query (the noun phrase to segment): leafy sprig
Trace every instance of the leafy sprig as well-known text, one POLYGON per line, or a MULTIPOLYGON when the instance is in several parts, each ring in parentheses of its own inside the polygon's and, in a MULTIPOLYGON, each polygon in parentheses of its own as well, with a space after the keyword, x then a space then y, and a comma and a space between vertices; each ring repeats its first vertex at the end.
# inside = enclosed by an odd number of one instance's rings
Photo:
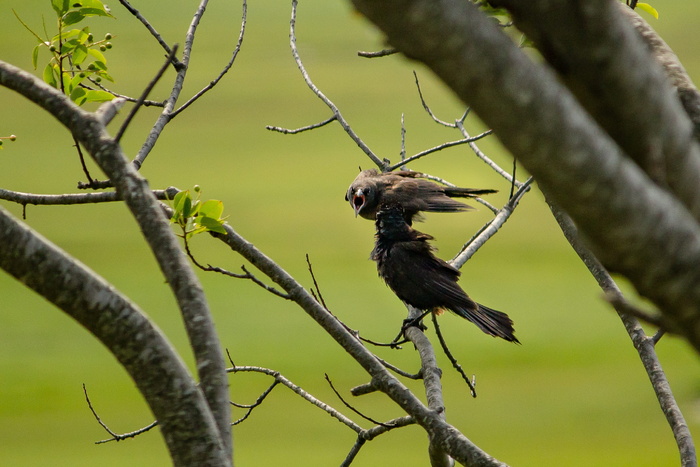
POLYGON ((107 62, 104 52, 112 48, 112 35, 107 32, 101 40, 96 40, 89 27, 75 28, 77 24, 90 17, 113 17, 108 7, 99 0, 50 0, 57 19, 57 34, 50 38, 45 31, 45 39, 33 30, 15 13, 15 15, 22 24, 38 41, 32 52, 32 64, 37 70, 40 50, 46 48, 51 56, 42 73, 43 80, 70 97, 76 104, 81 105, 87 102, 103 102, 112 100, 115 96, 105 90, 91 88, 88 83, 98 83, 104 79, 114 82, 112 76, 108 73, 107 62))
POLYGON ((196 234, 209 231, 226 235, 226 231, 223 227, 225 220, 222 216, 224 208, 222 201, 213 199, 201 202, 200 198, 201 188, 197 184, 193 189, 197 195, 193 198, 190 190, 185 190, 178 193, 173 200, 173 211, 170 221, 180 227, 185 238, 189 238, 196 234))

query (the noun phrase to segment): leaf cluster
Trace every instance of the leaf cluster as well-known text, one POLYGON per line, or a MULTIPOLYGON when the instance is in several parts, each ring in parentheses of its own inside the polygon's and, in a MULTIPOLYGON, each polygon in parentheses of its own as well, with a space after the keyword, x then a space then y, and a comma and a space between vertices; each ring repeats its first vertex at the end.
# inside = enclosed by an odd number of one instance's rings
POLYGON ((173 198, 173 213, 170 219, 172 223, 179 225, 182 230, 185 237, 188 238, 196 234, 209 231, 226 235, 226 231, 223 227, 225 220, 222 216, 224 208, 222 201, 213 199, 202 202, 199 198, 200 194, 199 186, 195 186, 194 190, 197 194, 195 199, 189 190, 181 191, 173 198))
POLYGON ((88 102, 103 102, 112 100, 114 96, 105 90, 90 88, 89 82, 98 83, 103 80, 115 81, 108 72, 106 57, 103 52, 112 48, 112 35, 108 33, 100 40, 96 40, 88 27, 77 28, 71 27, 91 16, 113 17, 108 8, 99 0, 81 0, 77 1, 61 0, 50 0, 57 17, 57 34, 51 37, 44 31, 45 39, 33 30, 15 14, 24 27, 33 34, 38 41, 32 52, 32 62, 35 70, 38 66, 40 48, 46 48, 51 56, 42 73, 43 80, 52 86, 59 89, 78 105, 88 102))

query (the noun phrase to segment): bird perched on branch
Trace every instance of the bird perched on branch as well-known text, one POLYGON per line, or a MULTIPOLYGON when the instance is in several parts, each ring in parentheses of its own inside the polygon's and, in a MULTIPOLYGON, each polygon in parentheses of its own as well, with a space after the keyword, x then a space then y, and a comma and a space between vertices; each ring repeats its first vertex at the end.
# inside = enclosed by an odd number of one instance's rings
POLYGON ((476 303, 465 293, 457 283, 460 273, 457 269, 434 255, 432 246, 427 242, 434 237, 414 230, 406 221, 406 214, 400 205, 384 205, 376 212, 376 243, 370 257, 376 262, 379 275, 401 300, 407 304, 426 312, 440 313, 443 309, 447 309, 477 325, 485 333, 511 342, 520 343, 514 335, 513 321, 506 314, 476 303))
POLYGON ((350 204, 357 215, 370 220, 375 220, 377 211, 382 205, 399 205, 403 207, 404 219, 409 226, 420 211, 435 212, 459 212, 473 209, 472 207, 452 199, 456 197, 467 198, 474 198, 480 195, 494 193, 498 190, 465 188, 442 186, 425 179, 422 173, 413 171, 398 171, 381 173, 375 169, 368 169, 360 172, 348 189, 345 198, 350 204))

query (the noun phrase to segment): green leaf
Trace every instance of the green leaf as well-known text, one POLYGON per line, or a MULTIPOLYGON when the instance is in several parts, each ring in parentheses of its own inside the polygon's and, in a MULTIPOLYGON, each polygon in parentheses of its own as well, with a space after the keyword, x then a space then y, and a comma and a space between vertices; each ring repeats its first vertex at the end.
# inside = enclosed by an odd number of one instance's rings
POLYGON ((82 44, 78 44, 74 49, 72 57, 73 65, 81 65, 88 56, 88 50, 86 46, 82 44))
POLYGON ((226 234, 226 230, 223 227, 223 221, 221 220, 209 217, 200 217, 198 219, 200 224, 208 230, 223 234, 226 234))
POLYGON ((97 10, 101 13, 94 13, 94 15, 107 16, 113 17, 109 10, 101 1, 97 0, 82 0, 76 3, 80 4, 81 9, 97 10))
POLYGON ((206 200, 202 205, 200 212, 201 216, 209 217, 215 219, 220 219, 224 209, 223 202, 218 200, 206 200))
POLYGON ((88 53, 95 58, 95 63, 94 61, 95 66, 96 66, 104 70, 106 70, 106 63, 107 61, 104 55, 98 50, 93 48, 89 48, 88 53))
POLYGON ((87 15, 84 14, 80 11, 71 11, 66 14, 63 18, 63 22, 65 26, 69 26, 70 25, 75 24, 83 20, 87 15))
POLYGON ((57 82, 56 77, 54 73, 54 64, 50 63, 46 65, 43 71, 43 75, 42 77, 45 82, 57 89, 57 82))
POLYGON ((112 15, 104 10, 104 8, 80 8, 82 9, 78 10, 82 15, 87 16, 94 16, 113 17, 112 15))
POLYGON ((649 4, 647 3, 637 3, 637 8, 638 8, 654 17, 654 18, 658 20, 659 18, 659 14, 657 10, 649 4))
POLYGON ((115 96, 107 91, 97 90, 88 90, 86 93, 86 100, 89 102, 107 102, 113 100, 115 96))
POLYGON ((34 47, 32 54, 32 58, 33 68, 36 70, 38 62, 38 56, 40 45, 38 45, 34 47))
POLYGON ((72 92, 70 94, 70 99, 78 105, 82 105, 83 103, 87 102, 87 98, 86 97, 87 91, 83 88, 78 86, 74 88, 72 92))
POLYGON ((71 80, 70 85, 70 90, 74 89, 79 86, 79 84, 86 78, 80 76, 80 73, 76 73, 71 80))
POLYGON ((52 6, 55 11, 57 15, 57 17, 60 17, 64 15, 69 9, 69 0, 51 0, 52 6))

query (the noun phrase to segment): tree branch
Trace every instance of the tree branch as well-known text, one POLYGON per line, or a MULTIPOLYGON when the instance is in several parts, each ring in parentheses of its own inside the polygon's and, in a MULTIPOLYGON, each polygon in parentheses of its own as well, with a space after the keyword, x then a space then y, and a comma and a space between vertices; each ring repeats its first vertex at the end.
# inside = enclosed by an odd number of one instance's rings
POLYGON ((42 107, 66 126, 91 155, 113 183, 117 191, 124 199, 136 220, 174 294, 181 311, 196 361, 202 389, 218 427, 219 441, 224 452, 231 452, 230 411, 227 382, 223 355, 202 288, 184 253, 180 250, 178 242, 161 210, 159 203, 148 189, 147 183, 127 161, 120 148, 107 133, 98 117, 79 108, 58 91, 32 75, 4 62, 0 62, 0 84, 19 93, 42 107))
MULTIPOLYGON (((677 404, 654 347, 655 343, 653 338, 647 336, 636 318, 626 313, 622 307, 614 306, 629 335, 646 371, 662 410, 671 428, 681 456, 681 466, 686 467, 697 467, 697 462, 695 448, 689 428, 677 404)), ((578 237, 577 230, 574 224, 567 214, 554 205, 550 203, 550 208, 562 231, 574 250, 585 264, 604 292, 617 298, 619 303, 623 296, 618 286, 596 257, 584 246, 578 237)))
POLYGON ((228 462, 213 418, 205 400, 182 361, 161 333, 137 307, 92 271, 12 217, 4 208, 0 207, 0 267, 73 318, 102 342, 124 367, 136 384, 158 420, 175 465, 190 466, 202 462, 212 465, 227 466, 228 462))

